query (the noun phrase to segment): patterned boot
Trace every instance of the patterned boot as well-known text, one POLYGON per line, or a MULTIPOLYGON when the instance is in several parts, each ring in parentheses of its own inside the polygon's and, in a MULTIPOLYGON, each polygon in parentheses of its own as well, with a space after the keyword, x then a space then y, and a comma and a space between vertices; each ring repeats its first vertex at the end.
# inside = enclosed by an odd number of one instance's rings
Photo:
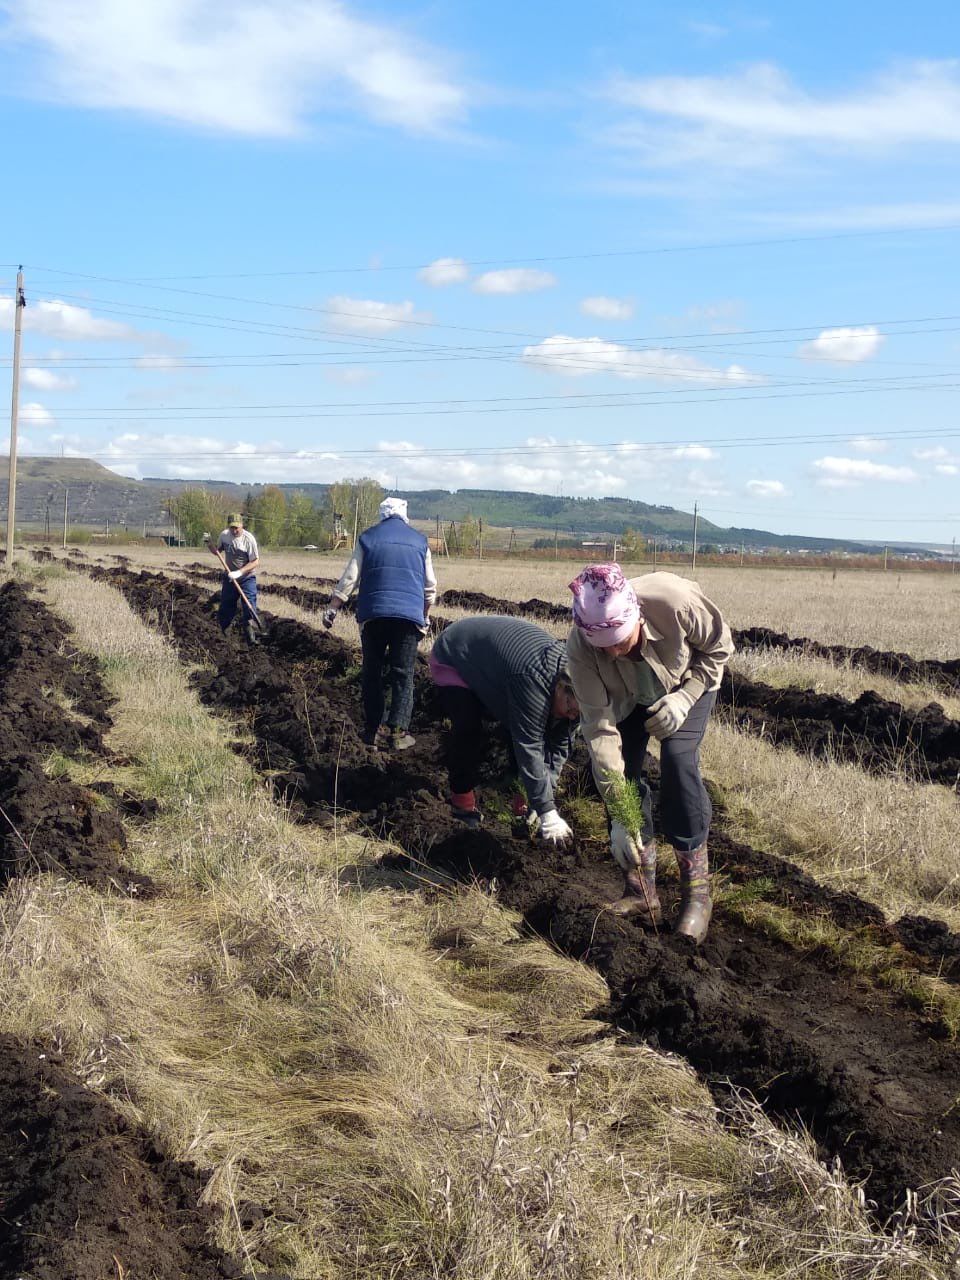
POLYGON ((641 866, 625 873, 625 892, 623 897, 609 906, 608 910, 620 914, 638 915, 644 922, 655 926, 660 923, 662 912, 656 886, 657 854, 656 842, 652 839, 640 848, 641 866))
POLYGON ((691 938, 696 943, 702 942, 707 933, 712 913, 707 842, 693 850, 689 851, 675 850, 680 873, 681 891, 681 910, 675 929, 677 934, 691 938))

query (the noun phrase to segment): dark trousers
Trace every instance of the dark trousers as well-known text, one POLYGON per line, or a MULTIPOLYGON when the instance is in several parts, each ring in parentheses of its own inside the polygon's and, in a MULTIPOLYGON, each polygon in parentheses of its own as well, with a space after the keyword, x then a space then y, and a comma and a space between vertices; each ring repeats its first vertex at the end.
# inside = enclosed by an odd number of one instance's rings
POLYGON ((238 580, 231 580, 224 574, 221 583, 221 591, 218 614, 218 623, 225 633, 235 618, 238 608, 242 611, 241 621, 245 623, 253 621, 250 612, 241 603, 235 584, 240 587, 244 595, 255 609, 257 601, 257 585, 255 575, 248 575, 238 580))
MULTIPOLYGON (((675 734, 661 742, 661 821, 665 838, 671 846, 683 852, 698 848, 707 839, 712 813, 712 806, 700 772, 699 748, 705 732, 708 719, 716 700, 716 691, 703 694, 691 709, 685 722, 675 734)), ((641 773, 649 738, 643 724, 651 716, 648 708, 636 707, 617 727, 620 732, 626 777, 637 784, 643 806, 644 822, 643 837, 645 844, 654 834, 650 789, 641 773)))
POLYGON ((451 792, 461 794, 473 790, 478 777, 480 765, 487 741, 483 725, 484 706, 473 692, 467 688, 452 686, 441 686, 439 692, 443 717, 450 720, 450 730, 445 744, 451 792))
POLYGON ((404 731, 409 727, 413 705, 414 668, 421 632, 413 622, 398 618, 373 618, 364 623, 361 629, 362 667, 362 696, 366 727, 372 733, 384 720, 385 708, 384 673, 390 690, 390 709, 387 721, 390 727, 404 731))

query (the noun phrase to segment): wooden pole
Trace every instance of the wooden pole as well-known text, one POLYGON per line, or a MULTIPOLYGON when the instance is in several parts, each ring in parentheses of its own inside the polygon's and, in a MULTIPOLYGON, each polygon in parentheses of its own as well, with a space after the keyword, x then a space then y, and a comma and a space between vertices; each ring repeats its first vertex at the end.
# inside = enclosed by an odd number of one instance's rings
POLYGON ((63 522, 63 548, 66 549, 67 543, 68 515, 68 503, 69 489, 65 487, 64 499, 63 522))
POLYGON ((696 567, 697 553, 698 517, 698 504, 695 502, 694 507, 692 556, 692 568, 695 572, 696 567))
POLYGON ((483 551, 483 522, 482 517, 478 517, 478 559, 482 561, 483 551))
POLYGON ((11 416, 9 454, 8 504, 6 544, 6 565, 8 570, 13 566, 14 557, 18 418, 19 408, 19 393, 22 317, 25 306, 24 283, 22 266, 18 271, 16 284, 11 403, 11 416))

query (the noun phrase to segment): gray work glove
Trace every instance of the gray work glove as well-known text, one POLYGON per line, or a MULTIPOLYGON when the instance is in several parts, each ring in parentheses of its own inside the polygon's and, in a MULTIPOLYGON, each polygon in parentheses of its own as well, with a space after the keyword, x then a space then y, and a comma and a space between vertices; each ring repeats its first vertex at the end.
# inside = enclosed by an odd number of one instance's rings
POLYGON ((330 606, 322 615, 322 624, 326 630, 333 627, 337 614, 338 610, 330 606))
POLYGON ((231 580, 236 581, 240 579, 243 575, 242 569, 237 569, 239 570, 229 571, 228 576, 231 580))
POLYGON ((624 872, 628 872, 640 866, 641 862, 639 849, 643 842, 641 833, 631 833, 618 821, 613 821, 611 828, 610 839, 612 856, 618 865, 624 872))
POLYGON ((650 735, 661 741, 675 734, 683 725, 696 699, 684 689, 680 688, 664 696, 650 706, 649 710, 654 713, 645 722, 644 727, 650 735))
POLYGON ((561 816, 556 809, 552 809, 540 815, 540 834, 542 839, 553 844, 564 844, 573 837, 573 832, 568 824, 561 816))

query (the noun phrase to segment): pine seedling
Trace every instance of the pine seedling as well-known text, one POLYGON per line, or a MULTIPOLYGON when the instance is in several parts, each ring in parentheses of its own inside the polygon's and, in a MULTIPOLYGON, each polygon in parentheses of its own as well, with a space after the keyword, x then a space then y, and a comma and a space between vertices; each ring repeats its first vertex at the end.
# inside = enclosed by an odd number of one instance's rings
POLYGON ((612 820, 618 822, 629 832, 636 834, 642 833, 644 826, 644 817, 642 804, 638 788, 635 782, 620 774, 609 772, 604 775, 604 798, 608 814, 612 820))

